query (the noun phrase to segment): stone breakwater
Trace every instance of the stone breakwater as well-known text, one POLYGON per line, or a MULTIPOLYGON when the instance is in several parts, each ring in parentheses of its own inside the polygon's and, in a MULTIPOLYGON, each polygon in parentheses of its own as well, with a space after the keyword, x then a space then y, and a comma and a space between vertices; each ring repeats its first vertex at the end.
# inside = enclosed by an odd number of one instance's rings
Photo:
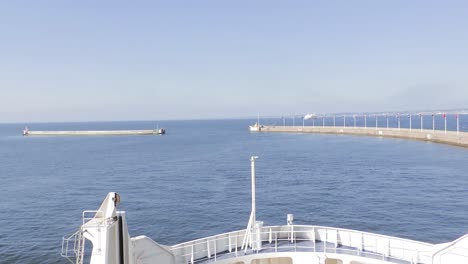
POLYGON ((427 141, 464 147, 468 147, 468 132, 462 132, 437 130, 398 128, 352 127, 333 127, 327 126, 323 127, 303 126, 263 126, 260 132, 279 132, 302 133, 342 134, 347 135, 368 136, 385 137, 409 139, 416 140, 427 141))

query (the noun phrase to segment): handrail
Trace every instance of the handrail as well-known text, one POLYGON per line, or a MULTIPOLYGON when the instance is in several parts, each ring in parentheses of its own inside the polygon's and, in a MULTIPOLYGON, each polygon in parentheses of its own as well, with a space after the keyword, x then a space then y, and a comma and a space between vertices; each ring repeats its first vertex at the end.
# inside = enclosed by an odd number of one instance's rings
POLYGON ((434 259, 437 254, 443 251, 448 249, 456 244, 462 240, 465 240, 463 239, 468 238, 468 234, 465 234, 465 235, 451 242, 446 246, 441 248, 433 253, 431 258, 432 262, 433 263, 434 263, 434 259))
MULTIPOLYGON (((311 228, 319 229, 323 229, 339 231, 351 232, 383 238, 392 239, 421 245, 428 246, 433 246, 433 244, 428 243, 409 239, 390 236, 379 234, 362 231, 359 231, 350 229, 330 227, 325 226, 305 225, 294 225, 294 227, 311 228)), ((172 248, 176 248, 181 246, 185 244, 191 244, 196 241, 205 241, 208 239, 226 235, 240 232, 244 232, 247 230, 243 229, 242 230, 238 230, 224 233, 210 236, 189 241, 177 244, 172 246, 172 248)), ((284 228, 289 226, 283 225, 277 226, 264 226, 262 229, 272 228, 270 229, 279 228, 284 228)))
POLYGON ((104 212, 101 210, 84 210, 82 213, 82 223, 83 225, 90 220, 94 219, 95 218, 104 218, 104 212), (86 218, 87 214, 93 214, 93 216, 91 217, 87 217, 86 218), (99 213, 102 216, 98 216, 99 213))
MULTIPOLYGON (((430 255, 432 244, 400 238, 352 230, 317 226, 313 226, 295 225, 294 231, 290 226, 268 226, 261 229, 255 242, 260 242, 261 248, 253 250, 249 249, 249 254, 255 254, 264 250, 273 250, 276 252, 287 249, 303 251, 309 251, 338 252, 347 253, 352 252, 358 254, 365 251, 365 254, 385 258, 389 257, 395 259, 407 261, 430 259, 430 255), (337 238, 338 237, 347 236, 349 240, 347 244, 337 238), (317 249, 317 242, 323 243, 323 249, 317 249), (302 241, 311 241, 312 245, 304 245, 302 241), (356 245, 356 239, 360 237, 361 245, 356 245), (323 237, 324 234, 328 234, 333 231, 336 235, 332 235, 323 237), (402 244, 398 246, 394 245, 396 241, 402 244), (275 233, 273 244, 272 237, 272 232, 275 233), (387 242, 386 245, 382 245, 383 240, 387 242), (364 240, 375 240, 369 243, 364 240), (283 243, 287 241, 292 242, 291 244, 283 243), (343 248, 339 246, 351 247, 349 248, 343 248), (327 245, 332 242, 333 246, 327 245), (317 239, 316 232, 319 236, 317 239)), ((172 246, 171 249, 174 254, 185 258, 191 263, 204 258, 216 258, 218 253, 231 254, 234 249, 237 257, 237 241, 243 237, 246 231, 245 229, 226 233, 190 241, 172 246), (236 240, 235 248, 232 240, 236 240)))
MULTIPOLYGON (((464 254, 452 252, 451 251, 450 253, 454 255, 468 258, 468 254, 464 254)), ((451 250, 458 249, 462 249, 468 252, 468 248, 460 247, 455 247, 451 248, 451 250)), ((449 252, 446 252, 442 253, 442 255, 445 254, 449 253, 449 252)))
MULTIPOLYGON (((384 259, 389 257, 401 260, 412 261, 414 260, 414 256, 410 258, 404 258, 400 256, 386 255, 382 253, 370 251, 369 248, 374 249, 378 247, 374 246, 367 246, 368 249, 364 251, 359 250, 358 248, 352 249, 342 248, 336 247, 328 248, 324 247, 324 248, 321 252, 330 252, 337 253, 339 249, 339 251, 343 253, 357 253, 355 255, 360 255, 362 251, 368 256, 373 256, 377 259, 381 258, 384 259)), ((217 250, 216 252, 210 253, 209 248, 196 252, 192 251, 188 253, 180 255, 178 256, 185 257, 187 260, 190 259, 189 263, 193 263, 197 262, 194 257, 195 253, 202 253, 207 252, 206 258, 210 259, 213 256, 215 260, 218 254, 217 250)), ((286 245, 281 246, 282 251, 285 249, 292 249, 302 251, 304 251, 300 249, 309 249, 314 252, 317 251, 315 246, 308 247, 306 246, 300 246, 296 243, 298 239, 295 239, 293 244, 285 246, 286 245)), ((265 244, 262 244, 261 250, 270 249, 276 249, 273 251, 278 252, 278 241, 289 242, 289 238, 284 238, 275 240, 275 246, 265 247, 265 244)), ((207 240, 206 243, 216 245, 216 242, 221 240, 223 238, 219 238, 214 240, 207 240)), ((411 250, 400 247, 392 247, 393 250, 401 250, 414 251, 416 250, 411 250)), ((255 254, 259 252, 250 250, 249 253, 255 254)), ((196 258, 200 260, 198 261, 203 261, 203 258, 196 258)), ((192 250, 195 244, 190 246, 192 250)), ((321 241, 323 243, 327 243, 329 242, 321 241)), ((266 242, 264 239, 262 242, 266 242)), ((316 243, 314 240, 314 244, 316 243)))
MULTIPOLYGON (((330 227, 325 226, 305 225, 294 225, 294 227, 311 228, 325 229, 330 230, 339 231, 352 232, 377 237, 391 239, 396 239, 396 240, 408 242, 427 246, 433 246, 433 244, 428 243, 409 239, 396 237, 385 235, 368 232, 349 229, 344 228, 330 227)), ((269 226, 264 228, 276 228, 287 227, 283 225, 279 225, 281 226, 269 226)))
POLYGON ((101 226, 106 219, 104 219, 104 214, 102 210, 86 210, 82 212, 82 223, 78 230, 74 233, 70 235, 62 237, 62 245, 61 256, 67 258, 71 263, 78 264, 82 264, 84 260, 83 258, 84 256, 85 238, 83 235, 83 226, 89 222, 94 219, 99 219, 99 221, 93 223, 93 225, 88 225, 88 227, 93 226, 101 226), (72 261, 72 259, 76 259, 76 261, 72 261), (87 215, 92 214, 92 217, 87 215))
POLYGON ((72 259, 72 258, 76 258, 76 263, 81 264, 83 263, 83 259, 84 239, 82 236, 82 230, 80 229, 74 233, 68 236, 66 236, 62 237, 62 245, 61 256, 67 258, 71 263, 75 263, 72 259))

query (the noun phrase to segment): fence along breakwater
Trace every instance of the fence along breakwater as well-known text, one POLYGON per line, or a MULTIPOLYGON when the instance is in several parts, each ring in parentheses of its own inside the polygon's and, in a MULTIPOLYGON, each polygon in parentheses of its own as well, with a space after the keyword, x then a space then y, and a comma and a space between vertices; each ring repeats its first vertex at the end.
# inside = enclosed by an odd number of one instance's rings
POLYGON ((305 133, 341 134, 351 135, 384 137, 408 139, 434 142, 464 147, 468 147, 468 132, 447 131, 441 130, 416 129, 402 128, 392 128, 370 127, 346 127, 320 126, 322 127, 312 126, 262 126, 260 132, 282 132, 305 133))

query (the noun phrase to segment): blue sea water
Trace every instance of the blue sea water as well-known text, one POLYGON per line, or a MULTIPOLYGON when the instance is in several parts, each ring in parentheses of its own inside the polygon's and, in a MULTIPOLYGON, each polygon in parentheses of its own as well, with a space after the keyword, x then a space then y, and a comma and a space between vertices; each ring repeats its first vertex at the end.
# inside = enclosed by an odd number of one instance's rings
MULTIPOLYGON (((468 149, 439 144, 408 140, 332 135, 269 133, 249 133, 247 127, 253 120, 213 120, 209 121, 165 121, 158 124, 169 132, 164 136, 94 136, 72 137, 21 137, 24 124, 0 124, 0 263, 68 263, 60 255, 61 237, 75 231, 80 223, 82 210, 95 210, 109 191, 119 192, 122 200, 120 208, 127 211, 129 229, 131 236, 146 235, 163 244, 172 244, 219 233, 245 228, 250 213, 250 155, 257 155, 257 218, 267 225, 286 224, 286 213, 295 213, 295 223, 331 226, 373 232, 435 243, 452 240, 468 232, 468 162, 468 149)), ((154 122, 104 122, 100 123, 67 123, 29 124, 30 130, 51 130, 146 129, 154 127, 154 122)), ((281 124, 283 120, 270 120, 266 122, 281 124)))

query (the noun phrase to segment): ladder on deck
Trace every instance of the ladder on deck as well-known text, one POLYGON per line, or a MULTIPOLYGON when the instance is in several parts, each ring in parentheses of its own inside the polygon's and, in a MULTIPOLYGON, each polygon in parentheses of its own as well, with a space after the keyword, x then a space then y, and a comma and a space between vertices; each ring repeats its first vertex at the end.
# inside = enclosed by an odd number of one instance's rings
POLYGON ((71 263, 76 264, 83 264, 84 260, 84 254, 85 240, 87 240, 83 237, 83 233, 81 229, 81 227, 78 231, 67 237, 63 237, 62 240, 62 249, 61 256, 67 258, 71 263), (72 260, 75 259, 75 261, 72 260))

